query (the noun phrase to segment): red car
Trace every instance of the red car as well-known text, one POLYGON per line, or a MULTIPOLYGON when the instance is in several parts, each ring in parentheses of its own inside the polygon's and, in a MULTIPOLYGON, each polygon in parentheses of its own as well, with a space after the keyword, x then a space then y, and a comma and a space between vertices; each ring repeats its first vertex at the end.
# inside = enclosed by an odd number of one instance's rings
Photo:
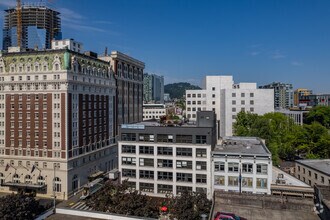
POLYGON ((215 216, 214 220, 247 220, 246 218, 240 217, 232 213, 222 212, 217 212, 215 216))

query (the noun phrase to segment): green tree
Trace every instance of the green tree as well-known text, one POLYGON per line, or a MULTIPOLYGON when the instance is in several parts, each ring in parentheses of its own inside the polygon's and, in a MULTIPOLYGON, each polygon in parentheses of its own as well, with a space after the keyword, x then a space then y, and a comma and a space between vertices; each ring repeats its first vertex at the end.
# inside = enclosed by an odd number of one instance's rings
POLYGON ((330 107, 324 106, 317 106, 315 107, 307 113, 307 115, 305 118, 305 122, 306 124, 310 124, 313 122, 318 122, 322 125, 328 129, 330 129, 330 107))

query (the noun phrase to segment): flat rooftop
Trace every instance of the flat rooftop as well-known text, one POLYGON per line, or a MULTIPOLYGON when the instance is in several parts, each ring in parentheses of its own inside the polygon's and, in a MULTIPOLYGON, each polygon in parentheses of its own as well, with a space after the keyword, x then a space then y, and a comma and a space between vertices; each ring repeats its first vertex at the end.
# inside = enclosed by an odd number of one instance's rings
POLYGON ((307 167, 308 167, 321 172, 329 176, 330 176, 330 159, 310 159, 306 160, 296 160, 296 162, 306 166, 307 167))
POLYGON ((272 168, 272 184, 277 184, 276 181, 277 179, 284 180, 285 182, 285 184, 278 184, 281 185, 300 186, 303 187, 310 187, 309 185, 303 182, 278 168, 274 166, 272 168))
POLYGON ((229 154, 236 154, 255 155, 266 155, 271 156, 270 152, 261 139, 254 137, 225 137, 221 140, 220 144, 217 145, 213 151, 214 153, 229 154))

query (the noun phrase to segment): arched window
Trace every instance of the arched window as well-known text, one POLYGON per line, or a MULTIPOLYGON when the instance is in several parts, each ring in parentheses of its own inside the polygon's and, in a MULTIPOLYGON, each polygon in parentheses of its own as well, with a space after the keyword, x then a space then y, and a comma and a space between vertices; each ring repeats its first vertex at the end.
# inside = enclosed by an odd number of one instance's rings
POLYGON ((32 179, 30 175, 26 175, 25 178, 25 183, 28 184, 32 184, 32 179))
POLYGON ((78 185, 78 176, 76 175, 74 175, 72 179, 72 190, 77 190, 79 186, 78 185))
POLYGON ((61 179, 59 177, 55 177, 54 180, 54 191, 57 192, 61 192, 61 179))
POLYGON ((39 176, 37 180, 37 184, 40 185, 45 185, 45 178, 43 176, 39 176))
POLYGON ((18 174, 14 174, 13 177, 13 182, 16 183, 20 183, 20 178, 18 174))
POLYGON ((5 178, 3 173, 0 173, 0 184, 1 186, 4 182, 4 180, 5 178))
POLYGON ((59 64, 57 63, 55 63, 54 67, 55 71, 58 71, 59 69, 59 64))

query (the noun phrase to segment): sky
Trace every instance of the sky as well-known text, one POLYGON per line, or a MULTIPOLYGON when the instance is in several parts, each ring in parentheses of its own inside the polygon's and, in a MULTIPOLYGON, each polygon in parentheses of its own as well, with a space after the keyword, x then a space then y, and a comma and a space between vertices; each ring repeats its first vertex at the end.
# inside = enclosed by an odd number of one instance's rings
MULTIPOLYGON (((61 12, 63 38, 72 38, 84 44, 84 49, 94 51, 98 53, 104 53, 106 46, 109 51, 118 50, 144 62, 146 66, 145 72, 163 75, 165 79, 165 84, 176 82, 189 82, 195 85, 201 85, 202 79, 207 75, 233 75, 235 83, 244 82, 256 82, 261 85, 277 81, 293 84, 294 88, 310 88, 316 93, 330 93, 330 0, 324 0, 93 0, 48 0, 47 4, 52 8, 61 12)), ((3 29, 3 10, 15 4, 16 0, 0 0, 0 28, 3 29)), ((40 2, 40 0, 21 0, 25 2, 40 2)))

